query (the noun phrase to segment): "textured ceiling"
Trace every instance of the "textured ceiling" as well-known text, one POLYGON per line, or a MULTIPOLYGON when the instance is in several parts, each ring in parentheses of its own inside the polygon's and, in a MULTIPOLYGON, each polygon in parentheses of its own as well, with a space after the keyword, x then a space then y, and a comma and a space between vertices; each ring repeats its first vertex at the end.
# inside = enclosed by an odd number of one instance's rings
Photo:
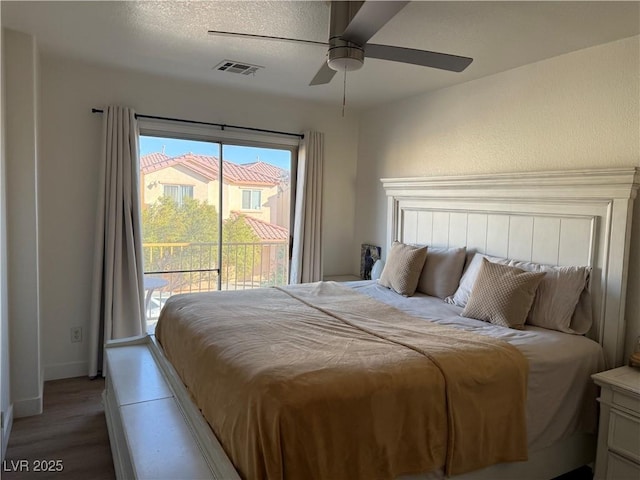
MULTIPOLYGON (((212 36, 206 33, 210 29, 327 41, 329 3, 324 1, 285 2, 273 1, 222 1, 24 2, 1 1, 1 25, 35 35, 42 54, 64 55, 88 61, 214 84, 335 104, 342 99, 343 77, 338 73, 329 85, 307 86, 324 59, 325 49, 320 46, 271 41, 212 36), (226 59, 264 66, 255 76, 244 76, 214 71, 213 67, 226 59)), ((640 2, 480 2, 423 2, 410 3, 372 38, 370 42, 444 52, 473 57, 475 61, 462 74, 367 58, 363 68, 347 75, 347 99, 352 107, 365 107, 468 81, 573 51, 635 35, 640 34, 640 2)))

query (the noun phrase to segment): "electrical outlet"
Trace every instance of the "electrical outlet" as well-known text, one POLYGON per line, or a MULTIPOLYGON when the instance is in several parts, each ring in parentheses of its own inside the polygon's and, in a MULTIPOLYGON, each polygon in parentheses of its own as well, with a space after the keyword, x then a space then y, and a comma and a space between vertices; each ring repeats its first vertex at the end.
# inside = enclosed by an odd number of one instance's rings
POLYGON ((82 328, 80 327, 72 327, 71 330, 71 342, 73 343, 77 343, 82 341, 82 328))

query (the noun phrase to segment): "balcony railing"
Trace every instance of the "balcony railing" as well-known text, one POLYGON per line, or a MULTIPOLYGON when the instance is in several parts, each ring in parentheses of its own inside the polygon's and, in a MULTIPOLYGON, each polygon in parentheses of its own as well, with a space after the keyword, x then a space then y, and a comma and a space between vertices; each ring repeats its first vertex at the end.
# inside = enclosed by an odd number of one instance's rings
POLYGON ((144 243, 143 248, 147 296, 146 307, 148 321, 154 323, 164 302, 169 296, 180 293, 203 292, 218 290, 218 281, 222 290, 239 290, 276 285, 285 285, 288 281, 289 262, 287 242, 233 243, 195 243, 144 243), (217 265, 221 248, 222 266, 217 265))

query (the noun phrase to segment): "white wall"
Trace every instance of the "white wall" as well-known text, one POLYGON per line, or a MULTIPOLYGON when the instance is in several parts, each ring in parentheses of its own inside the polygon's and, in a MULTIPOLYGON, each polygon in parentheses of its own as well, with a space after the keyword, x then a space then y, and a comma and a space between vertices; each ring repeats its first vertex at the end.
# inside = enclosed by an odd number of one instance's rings
MULTIPOLYGON (((605 167, 640 166, 640 37, 634 37, 560 56, 488 77, 363 112, 361 118, 358 156, 355 243, 370 242, 383 246, 385 251, 386 201, 379 179, 385 177, 424 176, 452 174, 529 171, 605 167)), ((640 257, 637 246, 640 239, 640 202, 635 215, 636 227, 632 245, 627 312, 629 344, 640 332, 640 257)))
MULTIPOLYGON (((6 126, 5 119, 5 101, 4 62, 0 71, 0 410, 3 420, 0 435, 0 460, 4 460, 8 440, 12 425, 13 411, 10 395, 10 368, 9 345, 8 314, 7 284, 6 219, 6 187, 5 158, 6 154, 5 131, 6 126)), ((3 44, 2 40, 3 36, 0 31, 0 52, 2 52, 3 44)), ((4 60, 4 54, 1 59, 4 60)))
POLYGON ((43 56, 41 63, 41 126, 39 172, 40 231, 41 321, 44 341, 43 352, 47 379, 86 374, 87 342, 70 344, 70 327, 79 326, 87 333, 94 243, 97 177, 96 158, 99 154, 102 116, 91 113, 91 108, 112 104, 130 105, 139 113, 240 125, 284 131, 298 132, 308 129, 325 132, 325 208, 323 217, 324 269, 327 275, 345 273, 344 265, 352 265, 357 145, 357 118, 348 116, 342 119, 339 98, 334 108, 282 98, 253 94, 81 63, 67 59, 43 56))
POLYGON ((38 414, 42 412, 42 386, 39 320, 39 290, 37 177, 38 109, 38 54, 34 37, 10 30, 4 30, 3 49, 5 92, 6 103, 4 112, 7 123, 5 129, 6 209, 8 304, 10 352, 11 396, 16 417, 38 414))

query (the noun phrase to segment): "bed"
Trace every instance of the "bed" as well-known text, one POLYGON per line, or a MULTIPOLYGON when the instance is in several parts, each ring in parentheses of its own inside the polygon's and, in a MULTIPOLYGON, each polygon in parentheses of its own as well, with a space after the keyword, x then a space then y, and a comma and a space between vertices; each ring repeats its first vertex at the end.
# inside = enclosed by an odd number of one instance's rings
MULTIPOLYGON (((153 337, 112 342, 107 349, 108 372, 105 405, 116 470, 120 478, 238 478, 237 466, 244 477, 300 478, 304 469, 282 473, 296 452, 276 448, 264 439, 287 435, 284 425, 298 425, 315 418, 291 443, 310 448, 304 456, 327 456, 325 477, 348 471, 347 479, 366 471, 366 478, 391 478, 405 474, 420 474, 410 478, 441 478, 443 474, 464 478, 551 478, 594 460, 594 431, 595 389, 589 380, 590 373, 622 363, 624 336, 624 298, 629 245, 631 208, 637 187, 636 169, 503 175, 382 180, 388 199, 387 246, 394 242, 452 249, 460 246, 488 257, 548 265, 583 266, 589 269, 589 311, 592 321, 586 336, 569 334, 533 326, 518 331, 459 316, 467 308, 420 294, 403 297, 371 281, 343 286, 330 283, 257 292, 250 295, 271 295, 275 310, 291 313, 291 320, 301 315, 317 330, 317 312, 328 317, 321 329, 329 345, 340 341, 334 329, 372 330, 368 318, 388 307, 401 322, 389 327, 382 318, 373 320, 377 330, 364 332, 370 337, 348 339, 360 356, 366 356, 373 337, 405 346, 400 371, 423 367, 425 355, 420 342, 426 327, 432 337, 453 329, 469 351, 479 337, 503 339, 496 348, 506 356, 495 370, 501 375, 524 357, 526 401, 507 415, 510 430, 494 438, 485 437, 487 450, 470 460, 470 447, 456 451, 450 439, 455 432, 456 444, 464 442, 466 423, 478 416, 471 407, 466 419, 459 405, 485 402, 498 394, 493 390, 485 392, 488 397, 475 399, 462 389, 458 401, 448 389, 442 393, 451 403, 441 416, 447 424, 439 442, 422 438, 418 430, 396 441, 400 446, 385 465, 375 464, 374 454, 357 458, 368 439, 344 434, 325 417, 316 417, 315 413, 285 418, 274 432, 259 431, 260 441, 244 439, 245 448, 230 446, 230 438, 245 433, 254 422, 231 421, 233 406, 248 412, 252 404, 242 404, 243 388, 236 383, 221 383, 222 377, 242 377, 238 370, 214 367, 223 388, 189 366, 188 356, 177 353, 181 343, 185 350, 217 350, 216 355, 245 360, 255 348, 251 342, 235 352, 229 348, 238 341, 203 347, 191 342, 207 324, 200 318, 182 325, 180 319, 161 320, 159 335, 162 345, 153 337), (318 430, 318 442, 304 441, 305 433, 324 426, 346 442, 339 448, 349 453, 338 468, 331 460, 335 454, 323 439, 329 434, 318 430), (415 444, 418 451, 436 445, 422 464, 402 457, 415 444), (262 449, 262 465, 241 459, 243 450, 255 452, 257 443, 262 449), (197 390, 220 396, 217 407, 205 407, 197 390), (197 334, 174 341, 180 329, 194 330, 197 334), (367 298, 355 312, 338 306, 360 302, 367 298), (169 427, 157 422, 158 415, 171 419, 169 427), (487 459, 496 448, 507 456, 487 459), (524 429, 517 428, 517 417, 526 417, 524 429), (265 459, 278 459, 278 465, 265 465, 265 459), (218 430, 214 436, 204 417, 218 430), (226 430, 219 428, 226 422, 233 424, 226 430), (409 467, 397 466, 400 457, 409 467)), ((402 394, 382 399, 376 419, 400 401, 423 401, 414 392, 428 390, 432 384, 418 385, 426 377, 451 379, 437 357, 432 365, 403 381, 402 394)), ((248 311, 255 321, 262 313, 255 299, 236 308, 227 294, 222 311, 248 311)), ((394 417, 381 427, 371 421, 373 433, 386 439, 400 434, 394 417)), ((194 311, 194 298, 182 297, 167 304, 167 311, 194 311)), ((351 406, 337 423, 369 424, 358 416, 364 408, 351 406)), ((397 371, 381 363, 370 369, 380 376, 398 378, 397 371)), ((501 381, 515 384, 515 398, 522 372, 517 370, 501 381)), ((255 322, 256 335, 269 337, 271 326, 255 322)), ((408 418, 404 421, 433 428, 429 418, 408 418)), ((344 377, 338 390, 347 392, 356 377, 344 377)), ((483 366, 477 372, 488 370, 479 356, 460 361, 483 366)), ((212 335, 219 338, 229 325, 220 324, 212 335)), ((499 422, 483 426, 485 434, 497 429, 499 422)), ((273 361, 273 356, 258 357, 265 365, 273 361)), ((369 396, 381 386, 373 379, 369 396)), ((274 337, 268 340, 275 350, 279 344, 274 337)), ((258 386, 272 396, 273 387, 258 386)), ((296 380, 307 372, 294 371, 296 380)), ((285 322, 289 332, 296 322, 285 322)), ((248 335, 246 330, 229 335, 248 335)), ((305 397, 291 392, 289 398, 305 397)), ((221 294, 212 294, 215 304, 221 294)), ((384 351, 382 357, 398 354, 384 351)))

